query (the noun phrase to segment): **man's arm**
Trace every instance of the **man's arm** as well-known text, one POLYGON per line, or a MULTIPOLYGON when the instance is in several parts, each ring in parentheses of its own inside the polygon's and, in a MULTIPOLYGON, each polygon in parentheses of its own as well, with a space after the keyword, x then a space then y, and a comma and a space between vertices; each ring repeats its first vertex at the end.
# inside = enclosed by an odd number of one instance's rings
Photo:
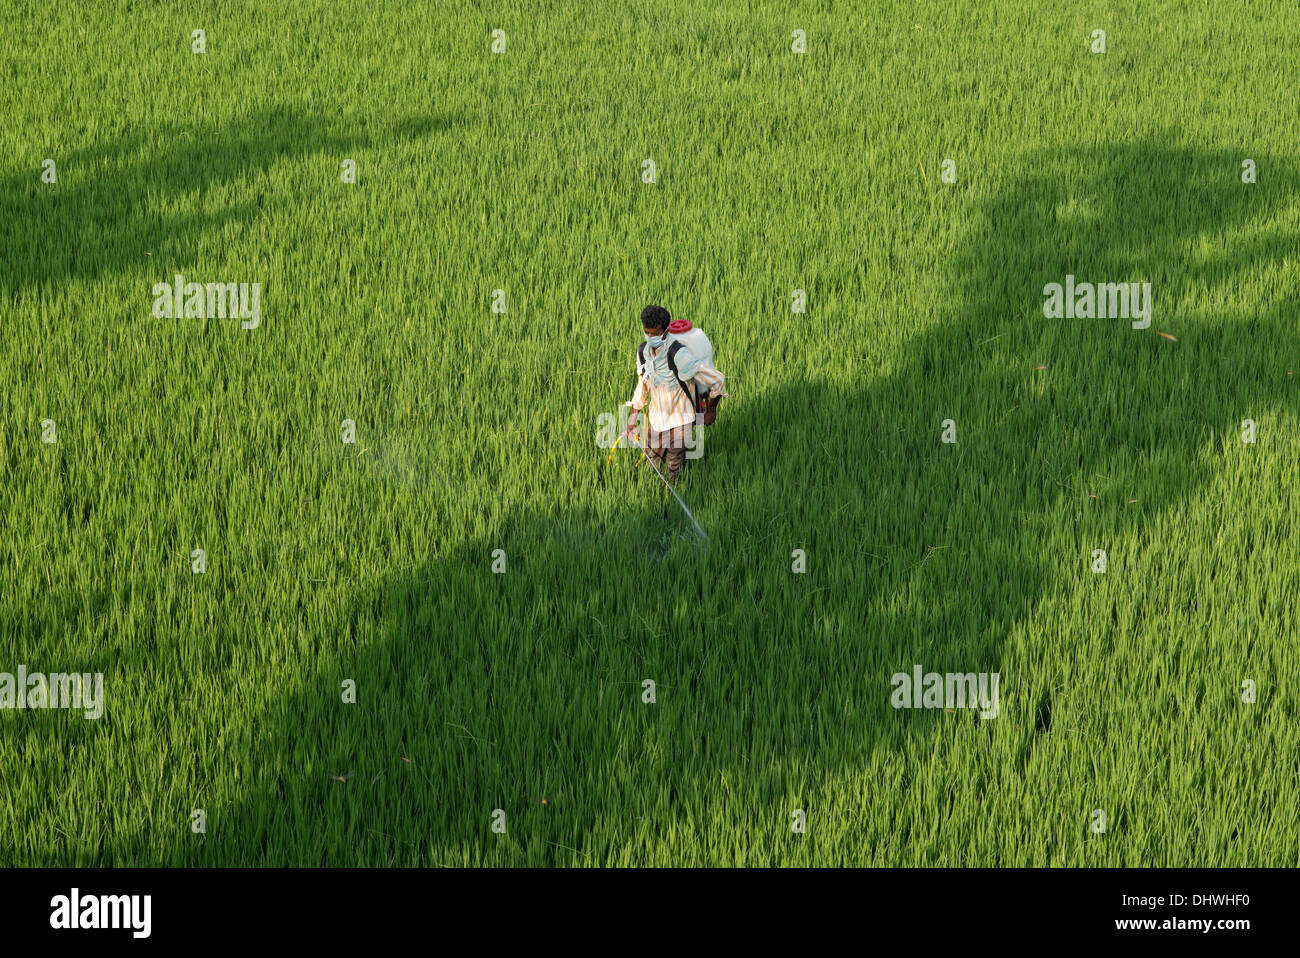
POLYGON ((690 356, 685 362, 679 362, 678 367, 682 379, 687 381, 694 380, 699 384, 707 388, 711 395, 720 396, 728 395, 725 390, 725 378, 721 372, 714 367, 707 364, 694 356, 687 347, 679 352, 680 357, 690 356))
POLYGON ((632 400, 625 404, 633 409, 626 432, 629 436, 634 429, 639 413, 648 401, 648 394, 647 377, 640 377, 632 400))
POLYGON ((638 381, 636 389, 629 405, 635 410, 639 411, 645 405, 648 400, 647 389, 647 381, 646 377, 642 377, 638 381))

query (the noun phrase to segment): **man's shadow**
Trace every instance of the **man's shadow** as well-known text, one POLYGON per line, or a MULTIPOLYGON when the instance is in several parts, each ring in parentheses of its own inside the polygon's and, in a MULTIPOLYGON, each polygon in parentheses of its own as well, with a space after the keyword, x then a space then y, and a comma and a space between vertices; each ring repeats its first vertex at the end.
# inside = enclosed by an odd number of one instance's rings
MULTIPOLYGON (((1205 451, 1248 417, 1264 424, 1295 397, 1287 373, 1294 327, 1289 290, 1254 292, 1296 249, 1291 166, 1259 156, 1260 183, 1242 185, 1234 155, 1144 143, 1032 156, 974 215, 964 242, 937 278, 948 304, 935 316, 902 319, 920 329, 886 373, 872 344, 877 317, 861 317, 858 383, 817 378, 764 392, 748 388, 740 356, 730 369, 732 396, 679 490, 710 536, 698 543, 654 478, 624 453, 610 467, 588 433, 560 438, 559 461, 527 499, 482 503, 484 533, 454 536, 414 574, 399 574, 356 598, 348 622, 329 643, 327 656, 303 664, 303 680, 229 758, 245 768, 241 793, 225 797, 219 837, 162 839, 150 829, 117 836, 112 860, 139 864, 575 864, 673 860, 673 847, 695 848, 697 861, 765 863, 789 836, 791 808, 821 798, 823 784, 861 769, 904 768, 893 788, 906 788, 920 757, 985 727, 973 713, 901 712, 890 707, 891 676, 919 662, 929 672, 1003 671, 1000 718, 1017 728, 1018 773, 1051 723, 1051 677, 1006 674, 1006 642, 1061 585, 1089 575, 1091 548, 1142 531, 1207 489, 1220 463, 1205 451), (1090 282, 1152 282, 1152 328, 1135 331, 1127 319, 1045 319, 1042 287, 1069 274, 1090 282), (340 682, 357 681, 358 704, 340 704, 340 682), (957 443, 941 442, 944 420, 954 421, 957 443), (495 809, 504 812, 505 834, 490 831, 495 809)), ((454 487, 433 494, 431 521, 449 522, 459 506, 454 487)), ((874 862, 872 847, 823 849, 823 860, 874 862)), ((871 803, 830 789, 822 802, 871 803)), ((408 434, 446 424, 406 424, 408 434)))

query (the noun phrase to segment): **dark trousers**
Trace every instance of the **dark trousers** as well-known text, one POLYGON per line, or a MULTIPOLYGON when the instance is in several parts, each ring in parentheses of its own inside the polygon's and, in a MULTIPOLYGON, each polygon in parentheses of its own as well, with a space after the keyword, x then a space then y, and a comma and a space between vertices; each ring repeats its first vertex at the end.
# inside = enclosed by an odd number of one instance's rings
POLYGON ((670 483, 675 483, 685 458, 686 446, 691 428, 689 424, 660 432, 650 429, 646 446, 647 456, 670 483))

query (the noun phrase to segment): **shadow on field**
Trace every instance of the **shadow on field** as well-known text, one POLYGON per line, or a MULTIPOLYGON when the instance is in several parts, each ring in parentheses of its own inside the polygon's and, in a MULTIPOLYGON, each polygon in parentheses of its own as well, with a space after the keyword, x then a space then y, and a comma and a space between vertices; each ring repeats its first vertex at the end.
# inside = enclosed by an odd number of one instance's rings
MULTIPOLYGON (((890 675, 918 663, 937 672, 999 670, 1005 635, 1027 622, 1054 584, 1084 574, 1093 538, 1143 525, 1207 485, 1206 445, 1284 402, 1293 329, 1286 289, 1262 315, 1232 315, 1233 289, 1266 277, 1295 250, 1296 237, 1251 228, 1289 204, 1283 163, 1260 158, 1261 184, 1243 187, 1236 155, 1141 144, 1034 157, 982 208, 944 278, 951 310, 915 337, 887 376, 865 367, 855 389, 814 380, 755 395, 735 385, 701 463, 690 463, 681 492, 711 535, 708 547, 694 545, 676 509, 626 452, 609 468, 588 435, 565 440, 571 468, 528 502, 499 503, 500 531, 431 558, 423 569, 357 599, 353 622, 381 621, 383 638, 338 661, 304 663, 304 683, 278 713, 264 716, 244 803, 226 813, 221 842, 176 842, 166 861, 288 864, 619 863, 667 835, 692 833, 718 850, 709 860, 770 862, 789 829, 789 810, 826 775, 862 766, 871 755, 923 748, 951 721, 978 723, 972 714, 901 713, 889 708, 890 675), (1127 319, 1045 320, 1041 289, 1069 274, 1092 282, 1152 281, 1155 306, 1150 330, 1133 330, 1127 319), (607 512, 547 508, 570 482, 626 488, 625 502, 607 512), (1079 555, 1051 555, 1038 546, 1050 531, 1037 517, 1079 508, 1079 555), (769 807, 771 836, 710 834, 717 822, 747 820, 753 801, 769 807), (361 704, 337 705, 343 677, 357 679, 361 704), (956 420, 959 444, 940 443, 940 421, 956 420), (507 836, 489 832, 492 809, 507 812, 507 836), (642 679, 658 682, 656 706, 641 704, 642 679), (807 550, 807 574, 791 574, 793 548, 807 550), (356 770, 348 785, 327 780, 321 770, 356 770), (507 552, 506 574, 488 571, 496 548, 507 552)), ((871 849, 835 849, 837 861, 870 861, 871 849)), ((1042 729, 1023 729, 1026 750, 1042 729)))
MULTIPOLYGON (((244 199, 254 190, 258 179, 272 174, 279 163, 316 154, 351 155, 369 146, 372 137, 349 130, 343 121, 278 105, 233 121, 132 126, 116 138, 67 154, 54 151, 57 179, 53 185, 41 181, 42 166, 20 169, 0 179, 0 294, 11 299, 24 289, 150 268, 146 251, 161 260, 160 249, 181 257, 195 256, 198 241, 231 225, 249 226, 263 212, 266 195, 260 191, 255 200, 244 199), (180 212, 195 193, 199 212, 180 212)), ((448 128, 455 117, 400 117, 381 133, 383 141, 419 137, 448 128)), ((322 181, 339 175, 334 161, 322 171, 322 181)), ((185 273, 190 263, 182 260, 174 264, 185 273)))

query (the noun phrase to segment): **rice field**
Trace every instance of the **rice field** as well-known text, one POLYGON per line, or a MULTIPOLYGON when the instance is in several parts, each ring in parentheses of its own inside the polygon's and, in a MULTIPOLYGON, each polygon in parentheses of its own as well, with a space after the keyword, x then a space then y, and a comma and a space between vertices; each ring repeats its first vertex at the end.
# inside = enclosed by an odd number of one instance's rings
POLYGON ((1254 866, 1300 862, 1296 594, 1300 594, 1297 288, 1300 276, 1299 8, 1182 3, 946 4, 613 3, 96 3, 52 6, 0 0, 0 493, 0 672, 102 674, 102 716, 66 708, 0 708, 0 866, 1254 866), (601 420, 632 396, 640 310, 652 302, 706 329, 731 393, 677 487, 708 539, 702 540, 635 451, 601 442, 601 420), (1150 283, 1148 317, 1045 316, 1046 286, 1150 283), (913 673, 998 676, 995 716, 958 704, 897 696, 913 673), (257 307, 218 315, 189 285, 257 284, 257 307))

